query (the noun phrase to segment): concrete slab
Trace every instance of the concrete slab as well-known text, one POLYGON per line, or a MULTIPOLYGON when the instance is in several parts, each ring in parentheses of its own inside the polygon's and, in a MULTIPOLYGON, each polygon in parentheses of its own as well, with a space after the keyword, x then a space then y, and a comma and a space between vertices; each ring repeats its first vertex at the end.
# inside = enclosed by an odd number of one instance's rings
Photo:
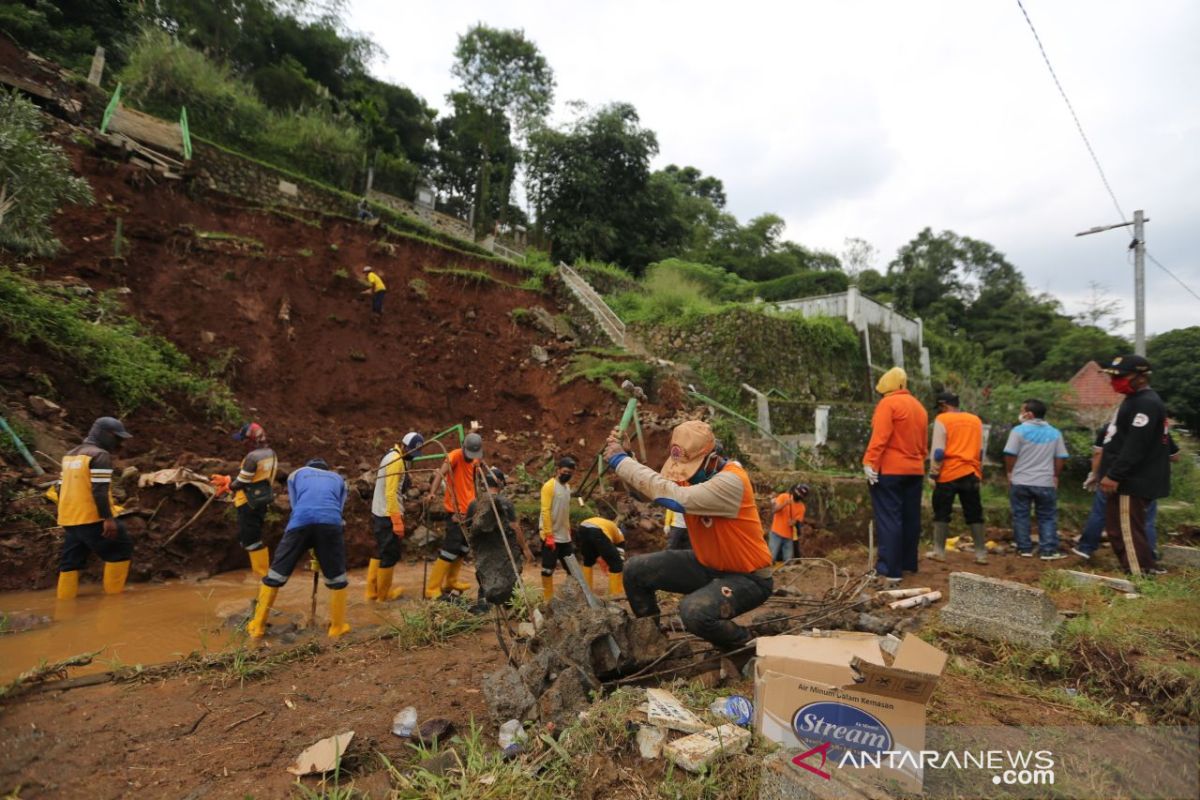
POLYGON ((1134 584, 1129 580, 1102 575, 1072 570, 1059 570, 1073 582, 1078 584, 1099 583, 1120 592, 1129 593, 1137 592, 1134 584))
POLYGON ((1200 569, 1200 548, 1175 545, 1165 545, 1161 547, 1162 563, 1167 566, 1195 569, 1200 569))
POLYGON ((949 576, 949 604, 941 611, 939 619, 945 626, 963 631, 989 641, 1004 641, 1031 647, 1051 647, 1063 619, 1043 590, 1016 582, 997 579, 972 573, 956 572, 949 576))

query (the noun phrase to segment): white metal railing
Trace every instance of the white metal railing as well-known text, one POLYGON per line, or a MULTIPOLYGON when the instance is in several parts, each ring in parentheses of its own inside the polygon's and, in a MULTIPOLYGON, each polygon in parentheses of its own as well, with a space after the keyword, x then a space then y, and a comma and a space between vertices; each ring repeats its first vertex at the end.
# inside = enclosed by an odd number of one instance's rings
POLYGON ((594 316, 611 340, 620 347, 626 347, 626 326, 601 297, 577 271, 560 261, 559 270, 565 284, 594 316))

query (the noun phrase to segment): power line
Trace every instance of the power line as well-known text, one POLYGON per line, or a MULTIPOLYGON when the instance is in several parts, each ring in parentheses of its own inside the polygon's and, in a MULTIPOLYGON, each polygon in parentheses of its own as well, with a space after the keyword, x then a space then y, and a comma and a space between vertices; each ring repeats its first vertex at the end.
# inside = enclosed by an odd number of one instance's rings
MULTIPOLYGON (((1122 222, 1129 222, 1109 182, 1101 164, 1076 112, 1051 63, 1038 33, 1022 1, 1016 0, 1019 7, 1029 27, 1049 72, 1074 121, 1076 127, 1095 166, 1101 180, 1122 222)), ((1200 301, 1200 295, 1147 251, 1146 257, 1183 287, 1186 291, 1200 301)))
POLYGON ((1122 222, 1128 221, 1110 185, 1105 173, 1079 118, 1054 69, 1033 23, 1021 0, 1016 1, 1034 37, 1046 65, 1054 82, 1074 121, 1077 129, 1090 155, 1102 181, 1117 211, 1122 222))

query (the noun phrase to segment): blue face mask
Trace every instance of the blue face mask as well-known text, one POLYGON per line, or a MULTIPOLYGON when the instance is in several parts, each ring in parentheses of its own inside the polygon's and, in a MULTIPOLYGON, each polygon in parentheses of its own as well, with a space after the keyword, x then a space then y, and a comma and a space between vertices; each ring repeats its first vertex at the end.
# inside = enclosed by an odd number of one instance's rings
POLYGON ((698 469, 688 481, 689 485, 698 485, 710 479, 720 468, 721 463, 719 459, 708 457, 703 461, 698 469), (710 464, 713 468, 711 471, 707 468, 710 464))

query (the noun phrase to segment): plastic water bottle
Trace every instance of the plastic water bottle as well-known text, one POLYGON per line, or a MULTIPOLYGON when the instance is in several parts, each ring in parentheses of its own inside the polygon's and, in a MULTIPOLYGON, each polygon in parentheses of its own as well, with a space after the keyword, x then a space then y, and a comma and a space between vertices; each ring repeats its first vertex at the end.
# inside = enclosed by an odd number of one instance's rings
POLYGON ((499 745, 503 750, 507 750, 512 745, 517 744, 526 739, 526 733, 520 721, 516 719, 510 719, 500 727, 499 738, 499 745))
POLYGON ((727 718, 739 725, 746 725, 753 719, 753 703, 747 698, 740 695, 733 695, 726 698, 719 698, 712 703, 709 708, 710 712, 727 718))
POLYGON ((392 731, 396 735, 402 737, 411 737, 417 725, 417 712, 414 706, 409 706, 402 710, 394 717, 392 731))

